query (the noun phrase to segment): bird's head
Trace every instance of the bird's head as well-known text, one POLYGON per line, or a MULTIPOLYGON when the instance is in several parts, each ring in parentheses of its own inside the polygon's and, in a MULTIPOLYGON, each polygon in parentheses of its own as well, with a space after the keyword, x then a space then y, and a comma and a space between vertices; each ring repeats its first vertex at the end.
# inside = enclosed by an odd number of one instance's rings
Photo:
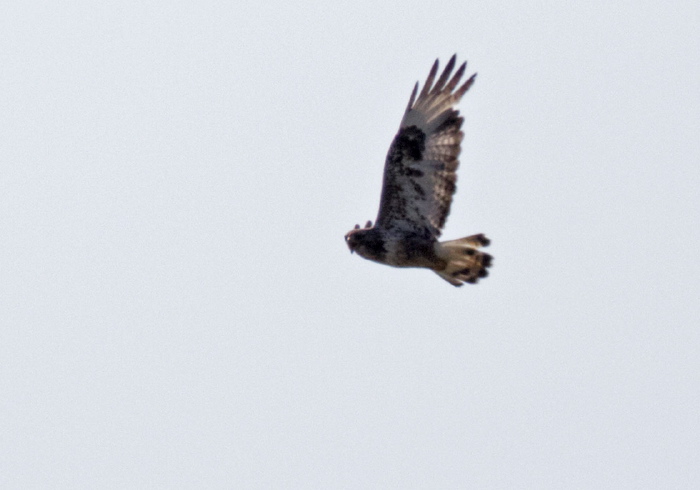
POLYGON ((345 240, 351 252, 354 253, 358 246, 363 241, 366 230, 372 227, 372 221, 367 221, 364 229, 360 228, 360 224, 356 224, 353 230, 350 230, 345 236, 345 240))
POLYGON ((345 235, 345 240, 351 253, 357 252, 361 256, 370 260, 378 260, 386 252, 384 248, 384 243, 380 230, 373 228, 371 221, 367 221, 364 229, 357 225, 345 235))
POLYGON ((363 230, 358 228, 350 231, 345 235, 345 240, 348 247, 353 254, 358 245, 362 241, 362 237, 361 237, 363 230))

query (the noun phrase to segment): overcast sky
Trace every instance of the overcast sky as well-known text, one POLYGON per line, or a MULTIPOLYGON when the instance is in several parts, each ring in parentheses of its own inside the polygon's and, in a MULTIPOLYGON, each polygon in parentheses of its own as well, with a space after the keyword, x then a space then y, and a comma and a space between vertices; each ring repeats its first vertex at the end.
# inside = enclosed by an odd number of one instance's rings
POLYGON ((259 2, 23 2, 11 0, 0 5, 0 482, 2 488, 274 488, 700 489, 700 361, 700 7, 696 1, 580 2, 259 2), (454 52, 480 75, 460 104, 465 132, 457 192, 443 237, 450 239, 481 232, 491 237, 492 274, 477 285, 454 288, 429 271, 392 269, 350 255, 342 236, 356 224, 376 217, 384 158, 415 82, 424 80, 435 57, 445 63, 454 52))

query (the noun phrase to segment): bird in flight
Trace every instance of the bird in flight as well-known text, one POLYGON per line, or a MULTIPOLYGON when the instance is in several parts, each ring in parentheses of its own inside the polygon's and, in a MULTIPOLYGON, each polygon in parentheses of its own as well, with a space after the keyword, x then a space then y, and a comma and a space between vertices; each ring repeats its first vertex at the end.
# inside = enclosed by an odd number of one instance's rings
POLYGON ((433 64, 422 90, 418 93, 419 83, 415 85, 397 133, 389 149, 385 162, 380 207, 374 226, 369 220, 363 229, 358 225, 344 236, 350 252, 356 252, 365 259, 396 267, 417 267, 430 269, 454 286, 461 286, 465 283, 474 283, 487 276, 493 256, 478 250, 491 242, 481 233, 450 241, 437 241, 449 213, 457 177, 456 172, 459 165, 460 144, 463 138, 461 127, 463 119, 455 107, 474 82, 476 73, 459 85, 466 69, 465 61, 451 77, 456 61, 454 54, 435 83, 438 70, 438 60, 433 64))

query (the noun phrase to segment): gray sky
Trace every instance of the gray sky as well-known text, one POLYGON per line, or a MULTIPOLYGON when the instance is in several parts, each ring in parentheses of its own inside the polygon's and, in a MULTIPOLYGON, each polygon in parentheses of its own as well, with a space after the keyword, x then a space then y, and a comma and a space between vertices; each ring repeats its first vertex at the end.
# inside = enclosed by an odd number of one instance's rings
POLYGON ((0 393, 0 485, 4 488, 553 488, 700 488, 700 284, 700 88, 700 8, 696 2, 447 2, 437 8, 429 2, 27 2, 9 1, 0 6, 0 393), (377 214, 384 157, 416 80, 423 81, 436 56, 444 63, 455 52, 480 76, 461 104, 465 133, 457 193, 444 235, 447 240, 484 231, 492 240, 492 275, 478 285, 455 289, 427 270, 393 270, 349 254, 342 235, 377 214))

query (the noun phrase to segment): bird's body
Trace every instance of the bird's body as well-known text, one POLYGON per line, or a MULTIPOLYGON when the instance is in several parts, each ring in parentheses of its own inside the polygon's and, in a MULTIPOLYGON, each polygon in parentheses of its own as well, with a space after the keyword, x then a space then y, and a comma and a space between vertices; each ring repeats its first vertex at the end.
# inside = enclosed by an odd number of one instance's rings
POLYGON ((386 159, 380 208, 374 227, 369 221, 363 229, 358 225, 345 236, 349 249, 370 260, 395 267, 416 267, 429 268, 455 286, 460 286, 465 282, 474 283, 487 275, 487 269, 491 264, 491 256, 477 249, 490 243, 482 234, 445 242, 438 241, 447 216, 455 189, 456 173, 459 163, 460 144, 463 137, 461 130, 463 119, 454 107, 475 80, 475 74, 457 88, 466 68, 465 62, 450 79, 455 63, 454 55, 433 87, 438 67, 437 59, 421 92, 417 95, 418 83, 414 88, 399 130, 390 148, 386 159))

